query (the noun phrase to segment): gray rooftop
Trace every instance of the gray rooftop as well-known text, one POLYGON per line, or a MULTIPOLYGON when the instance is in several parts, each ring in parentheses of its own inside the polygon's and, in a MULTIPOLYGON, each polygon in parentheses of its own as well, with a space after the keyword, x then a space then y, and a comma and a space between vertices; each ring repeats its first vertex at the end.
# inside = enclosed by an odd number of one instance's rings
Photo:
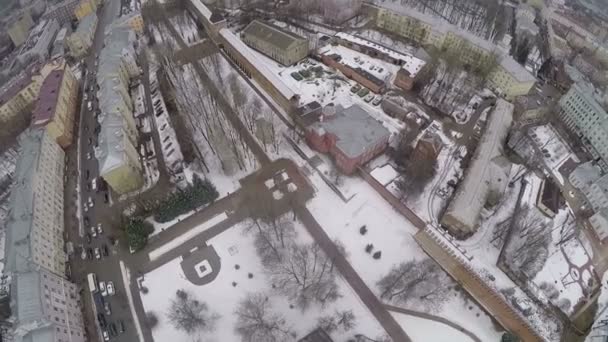
POLYGON ((81 33, 87 33, 95 30, 95 29, 97 22, 97 17, 94 11, 81 19, 75 32, 76 33, 80 34, 81 33))
POLYGON ((28 261, 30 257, 30 236, 32 228, 33 218, 33 207, 34 199, 33 182, 34 176, 38 167, 41 151, 41 145, 44 132, 41 128, 36 130, 27 130, 19 137, 20 143, 20 155, 16 167, 14 175, 14 181, 9 201, 9 212, 6 224, 5 259, 5 270, 9 272, 20 272, 29 269, 30 264, 28 261))
POLYGON ((325 116, 324 120, 313 124, 311 127, 320 132, 326 132, 336 136, 336 146, 351 159, 362 154, 367 148, 376 144, 386 139, 390 136, 390 132, 378 121, 371 116, 368 112, 358 105, 353 105, 347 108, 338 105, 335 109, 336 113, 332 116, 325 116))
POLYGON ((243 30, 243 34, 254 36, 275 46, 280 49, 286 49, 296 42, 306 40, 305 38, 293 33, 274 25, 258 20, 254 20, 243 30))

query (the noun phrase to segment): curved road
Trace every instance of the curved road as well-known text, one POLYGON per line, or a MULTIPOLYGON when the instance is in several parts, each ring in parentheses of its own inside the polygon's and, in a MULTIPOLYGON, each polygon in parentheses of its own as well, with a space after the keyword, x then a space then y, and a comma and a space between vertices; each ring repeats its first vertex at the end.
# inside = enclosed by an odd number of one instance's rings
POLYGON ((395 306, 388 304, 384 304, 384 306, 387 310, 408 315, 416 317, 433 321, 442 324, 446 325, 456 330, 461 332, 469 337, 476 342, 481 342, 483 341, 473 333, 460 325, 442 317, 426 313, 403 308, 395 306))

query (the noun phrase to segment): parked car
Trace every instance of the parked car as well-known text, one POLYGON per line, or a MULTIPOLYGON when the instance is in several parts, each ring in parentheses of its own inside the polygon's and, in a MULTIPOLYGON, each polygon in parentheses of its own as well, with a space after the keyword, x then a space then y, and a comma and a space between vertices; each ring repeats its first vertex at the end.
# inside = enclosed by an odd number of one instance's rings
POLYGON ((103 234, 102 224, 100 223, 98 223, 97 226, 97 233, 101 235, 102 234, 103 234))
POLYGON ((87 242, 87 244, 90 244, 92 240, 91 238, 91 234, 90 233, 86 233, 85 238, 87 242))
POLYGON ((87 152, 86 156, 87 160, 90 160, 91 158, 91 152, 87 152))
POLYGON ((91 182, 91 188, 93 191, 97 191, 97 178, 93 178, 93 180, 91 182))
POLYGON ((108 257, 109 255, 109 251, 107 245, 104 244, 102 247, 103 256, 108 257))
POLYGON ((100 325, 102 328, 106 327, 107 323, 104 315, 102 314, 104 313, 98 313, 97 316, 98 321, 100 325))
POLYGON ((372 102, 373 105, 376 106, 380 105, 382 101, 382 97, 381 96, 377 96, 372 102))
POLYGON ((82 260, 86 260, 87 256, 86 249, 81 245, 82 250, 81 253, 81 258, 82 260))
POLYGON ((367 103, 371 102, 374 98, 374 95, 372 94, 368 94, 368 95, 364 97, 364 101, 367 103))
POLYGON ((85 226, 88 226, 89 224, 89 220, 88 216, 84 216, 84 219, 83 219, 85 226))
POLYGON ((88 205, 91 209, 94 205, 94 203, 91 197, 89 195, 87 202, 88 205))
POLYGON ((112 312, 111 309, 109 301, 105 301, 104 304, 104 308, 106 315, 110 316, 112 312))
POLYGON ((123 321, 121 320, 119 320, 118 323, 119 333, 121 333, 121 334, 125 332, 125 326, 123 321))
POLYGON ((369 90, 367 88, 363 88, 357 92, 357 95, 362 98, 366 96, 368 93, 369 95, 369 90))
POLYGON ((102 259, 101 258, 101 253, 99 248, 96 248, 94 249, 95 257, 98 260, 102 259))
POLYGON ((361 88, 361 86, 357 84, 355 85, 354 86, 350 88, 350 92, 353 93, 353 94, 358 92, 361 88))
POLYGON ((89 100, 87 103, 87 108, 90 112, 92 109, 92 101, 89 100))
POLYGON ((87 251, 87 255, 89 260, 92 260, 93 258, 93 252, 92 248, 88 248, 87 251))
POLYGON ((107 294, 111 296, 115 294, 115 291, 113 281, 108 281, 107 284, 107 294))
POLYGON ((109 340, 109 335, 107 331, 105 330, 103 330, 102 333, 104 341, 109 341, 110 339, 109 340))
POLYGON ((106 285, 105 281, 99 281, 98 284, 99 290, 103 297, 107 295, 106 285))
POLYGON ((109 328, 109 332, 112 337, 118 336, 117 335, 117 331, 115 323, 110 323, 109 328))
POLYGON ((95 227, 93 226, 91 226, 90 229, 92 237, 95 237, 93 238, 97 237, 97 233, 95 227))

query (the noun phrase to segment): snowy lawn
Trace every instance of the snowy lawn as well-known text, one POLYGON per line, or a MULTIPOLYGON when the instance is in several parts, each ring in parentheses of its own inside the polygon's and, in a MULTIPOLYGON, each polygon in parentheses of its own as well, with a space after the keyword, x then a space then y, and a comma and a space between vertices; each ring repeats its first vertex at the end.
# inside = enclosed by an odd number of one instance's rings
MULTIPOLYGON (((252 234, 243 234, 244 228, 249 222, 243 222, 208 241, 208 245, 213 246, 221 259, 222 267, 216 279, 207 285, 196 286, 186 280, 180 265, 180 260, 176 259, 145 275, 141 284, 149 289, 149 293, 141 294, 145 312, 153 312, 159 317, 159 323, 152 331, 155 341, 187 341, 195 339, 196 335, 188 335, 171 324, 166 317, 171 301, 177 290, 183 289, 203 303, 207 304, 209 310, 220 316, 212 332, 199 332, 200 336, 211 341, 239 341, 240 337, 235 330, 236 316, 234 312, 246 295, 253 292, 262 292, 267 295, 274 310, 285 318, 287 326, 300 338, 314 329, 320 316, 333 313, 337 310, 352 310, 356 318, 356 326, 349 332, 338 330, 331 335, 337 341, 344 341, 358 333, 362 333, 368 336, 375 337, 383 335, 384 331, 342 278, 338 277, 339 290, 342 296, 335 302, 325 308, 314 305, 304 312, 290 305, 287 298, 274 292, 255 249, 252 234)), ((311 240, 310 236, 298 225, 298 239, 311 240)))
POLYGON ((429 341, 430 336, 437 341, 466 342, 470 342, 474 341, 470 337, 450 326, 430 320, 404 314, 392 312, 392 315, 407 333, 413 342, 424 342, 429 341), (412 329, 413 326, 417 329, 412 329))

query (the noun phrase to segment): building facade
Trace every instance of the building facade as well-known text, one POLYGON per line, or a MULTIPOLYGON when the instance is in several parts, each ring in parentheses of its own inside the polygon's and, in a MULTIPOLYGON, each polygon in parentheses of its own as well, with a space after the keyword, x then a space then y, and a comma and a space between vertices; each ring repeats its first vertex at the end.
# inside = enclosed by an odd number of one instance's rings
POLYGON ((32 115, 32 126, 37 127, 45 127, 50 136, 64 149, 71 144, 73 139, 74 119, 77 107, 78 84, 70 68, 65 68, 58 70, 52 71, 47 77, 42 85, 37 103, 32 115))
POLYGON ((274 25, 257 20, 253 20, 241 33, 241 38, 246 44, 285 66, 291 65, 299 61, 308 55, 309 51, 309 43, 307 39, 274 25))
POLYGON ((516 62, 500 47, 484 39, 474 35, 451 24, 440 18, 413 10, 405 11, 401 5, 387 2, 381 6, 369 5, 376 14, 375 21, 377 27, 404 37, 422 45, 431 45, 438 49, 448 50, 457 54, 461 62, 476 68, 483 68, 497 63, 488 78, 489 85, 501 93, 508 99, 527 94, 537 81, 525 68, 516 62))
POLYGON ((91 13, 86 16, 82 18, 75 32, 74 32, 68 37, 66 42, 72 56, 76 58, 79 58, 85 55, 85 54, 89 49, 92 45, 97 26, 98 19, 95 13, 91 13))
POLYGON ((309 145, 317 151, 330 154, 333 158, 339 170, 346 174, 353 174, 358 167, 363 165, 384 151, 388 145, 390 134, 386 128, 361 107, 355 104, 347 108, 339 106, 327 105, 318 120, 307 127, 305 136, 309 145))
POLYGON ((8 29, 8 34, 16 48, 20 46, 28 39, 30 29, 35 25, 29 11, 23 11, 19 18, 12 23, 8 29))
POLYGON ((560 99, 559 103, 560 107, 559 114, 560 118, 563 122, 573 133, 579 137, 586 149, 597 162, 604 171, 608 171, 608 114, 597 101, 593 96, 593 90, 582 84, 577 83, 571 87, 569 91, 560 99))

